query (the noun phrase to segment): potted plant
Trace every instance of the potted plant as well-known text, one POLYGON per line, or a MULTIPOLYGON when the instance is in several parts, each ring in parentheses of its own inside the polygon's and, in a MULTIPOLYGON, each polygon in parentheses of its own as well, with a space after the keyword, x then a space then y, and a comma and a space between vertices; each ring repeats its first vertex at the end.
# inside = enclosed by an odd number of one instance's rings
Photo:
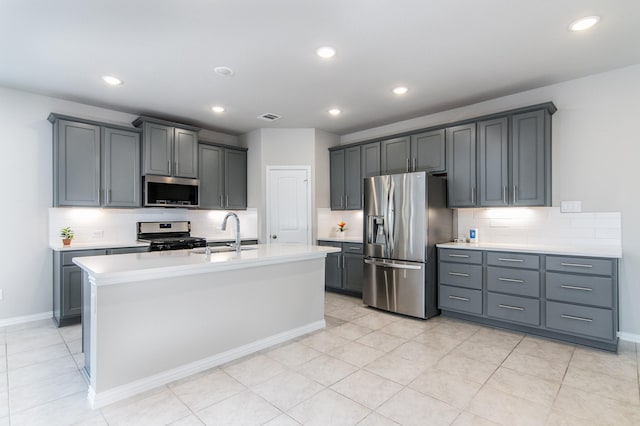
POLYGON ((63 240, 63 245, 67 246, 71 244, 71 241, 74 237, 74 232, 70 227, 66 227, 60 230, 60 236, 63 240))
POLYGON ((340 238, 344 238, 346 229, 346 223, 343 221, 342 221, 338 223, 337 228, 337 236, 340 238))

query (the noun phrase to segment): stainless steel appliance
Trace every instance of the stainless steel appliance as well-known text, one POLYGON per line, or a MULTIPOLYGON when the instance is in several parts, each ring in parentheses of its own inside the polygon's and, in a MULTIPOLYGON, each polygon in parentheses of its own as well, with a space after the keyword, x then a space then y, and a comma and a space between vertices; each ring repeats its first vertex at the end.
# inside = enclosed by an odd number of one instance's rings
POLYGON ((363 292, 363 302, 369 306, 420 318, 428 318, 437 314, 436 251, 435 244, 451 241, 453 212, 446 207, 446 178, 428 175, 424 172, 371 177, 364 180, 364 252, 365 256, 363 292))
POLYGON ((171 177, 151 175, 147 175, 143 177, 144 181, 143 189, 144 202, 144 206, 151 207, 155 206, 160 207, 189 207, 191 208, 199 206, 199 185, 200 181, 196 179, 171 177))
POLYGON ((191 226, 190 221, 174 221, 170 222, 137 222, 137 240, 143 242, 148 242, 150 245, 150 251, 157 251, 187 249, 206 247, 207 243, 205 238, 195 237, 190 237, 191 226))

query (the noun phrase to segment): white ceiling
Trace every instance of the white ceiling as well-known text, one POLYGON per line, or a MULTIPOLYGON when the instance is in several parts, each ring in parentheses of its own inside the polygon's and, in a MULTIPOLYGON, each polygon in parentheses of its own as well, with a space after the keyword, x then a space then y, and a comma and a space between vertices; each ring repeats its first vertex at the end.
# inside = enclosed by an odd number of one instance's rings
POLYGON ((640 63, 640 0, 251 0, 0 0, 0 85, 137 114, 152 115, 237 135, 261 127, 314 127, 340 135, 612 69, 640 63), (573 19, 594 14, 602 16, 600 23, 589 32, 575 33, 567 30, 573 19), (321 60, 313 51, 324 44, 337 48, 337 54, 332 60, 321 60), (112 74, 126 81, 122 87, 107 87, 99 76, 112 74), (235 69, 235 76, 224 78, 212 72, 215 67, 223 65, 235 69), (269 124, 255 117, 263 113, 281 114, 283 119, 269 124), (401 84, 411 89, 402 98, 391 93, 392 87, 401 84), (328 116, 328 108, 339 107, 345 112, 339 117, 328 116), (210 112, 213 105, 222 105, 228 110, 221 115, 210 112))

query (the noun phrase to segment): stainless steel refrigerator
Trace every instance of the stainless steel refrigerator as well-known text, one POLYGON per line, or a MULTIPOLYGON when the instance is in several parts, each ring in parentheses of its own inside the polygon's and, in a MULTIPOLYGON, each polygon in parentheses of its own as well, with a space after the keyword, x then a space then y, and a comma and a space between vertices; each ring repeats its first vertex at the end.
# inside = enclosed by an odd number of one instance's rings
POLYGON ((434 244, 451 241, 453 210, 446 208, 446 178, 429 175, 423 172, 371 177, 364 180, 364 263, 363 302, 369 306, 420 318, 428 318, 437 314, 436 249, 434 244))

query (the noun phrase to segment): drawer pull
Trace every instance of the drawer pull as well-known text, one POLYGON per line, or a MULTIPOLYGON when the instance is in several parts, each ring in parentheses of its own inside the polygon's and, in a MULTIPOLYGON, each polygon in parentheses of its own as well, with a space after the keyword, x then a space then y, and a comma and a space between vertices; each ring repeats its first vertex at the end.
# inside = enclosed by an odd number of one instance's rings
POLYGON ((448 297, 451 299, 463 301, 467 301, 471 300, 468 298, 456 296, 450 295, 448 297))
POLYGON ((501 281, 516 283, 524 283, 524 280, 518 279, 505 278, 499 277, 498 280, 501 281))
POLYGON ((465 273, 450 272, 447 274, 454 276, 469 277, 469 274, 465 273))
POLYGON ((592 288, 576 286, 566 285, 561 285, 561 288, 569 289, 574 290, 586 291, 590 291, 594 290, 592 288))
POLYGON ((524 311, 526 309, 522 307, 513 306, 509 305, 499 304, 498 306, 501 308, 507 309, 520 311, 524 311))
POLYGON ((449 254, 448 256, 450 257, 463 258, 469 258, 469 255, 453 254, 449 254))
POLYGON ((561 317, 567 319, 576 320, 586 322, 590 322, 594 321, 592 319, 574 316, 569 315, 561 314, 561 317))
POLYGON ((563 266, 576 267, 591 268, 594 266, 590 264, 589 264, 567 263, 563 262, 560 264, 563 266))
POLYGON ((498 258, 499 261, 512 262, 524 262, 524 260, 522 259, 503 258, 502 258, 498 258))
POLYGON ((358 251, 361 249, 358 247, 347 247, 348 250, 358 251))

